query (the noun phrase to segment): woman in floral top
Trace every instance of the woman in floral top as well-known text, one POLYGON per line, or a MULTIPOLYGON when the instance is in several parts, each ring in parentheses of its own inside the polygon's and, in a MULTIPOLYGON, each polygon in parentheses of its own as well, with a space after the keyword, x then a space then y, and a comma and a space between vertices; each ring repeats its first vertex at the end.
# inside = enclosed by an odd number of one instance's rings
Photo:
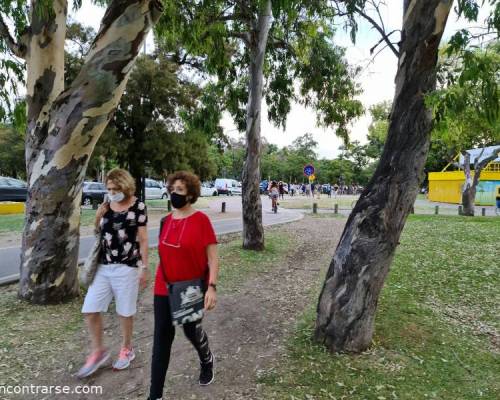
POLYGON ((113 364, 114 369, 119 370, 127 368, 135 357, 131 342, 133 327, 133 319, 136 309, 139 287, 146 288, 148 279, 148 260, 147 213, 145 204, 135 197, 135 182, 131 175, 123 169, 113 169, 107 176, 106 181, 109 202, 103 203, 96 213, 96 226, 100 232, 101 249, 100 264, 95 277, 89 288, 83 304, 82 311, 85 315, 92 342, 92 350, 85 364, 76 375, 81 378, 91 375, 109 359, 110 355, 109 351, 104 348, 102 338, 103 332, 101 312, 106 312, 112 299, 115 299, 117 313, 120 317, 123 338, 120 352, 118 358, 113 364))

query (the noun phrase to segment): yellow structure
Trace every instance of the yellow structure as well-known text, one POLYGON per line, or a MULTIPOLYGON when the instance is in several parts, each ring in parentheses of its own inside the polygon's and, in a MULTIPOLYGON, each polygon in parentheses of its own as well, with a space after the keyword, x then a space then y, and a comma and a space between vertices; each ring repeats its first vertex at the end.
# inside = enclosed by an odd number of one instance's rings
POLYGON ((13 214, 21 214, 25 212, 25 203, 21 202, 0 202, 0 215, 13 214))
MULTIPOLYGON (((465 178, 464 171, 449 171, 445 172, 429 172, 429 185, 428 198, 430 201, 461 204, 462 188, 465 182, 465 178)), ((500 171, 496 172, 482 170, 480 181, 478 185, 476 196, 476 205, 495 205, 495 190, 497 185, 500 185, 500 171), (493 190, 488 190, 490 186, 494 186, 493 190)), ((472 177, 475 172, 471 171, 472 177)))

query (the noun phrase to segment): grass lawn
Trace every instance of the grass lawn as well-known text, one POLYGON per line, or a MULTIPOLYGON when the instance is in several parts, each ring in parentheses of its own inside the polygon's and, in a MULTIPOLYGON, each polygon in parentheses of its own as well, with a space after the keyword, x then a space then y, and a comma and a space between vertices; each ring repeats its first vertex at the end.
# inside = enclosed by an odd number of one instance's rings
POLYGON ((379 302, 373 347, 359 355, 330 355, 323 347, 311 342, 315 316, 314 310, 321 282, 312 294, 309 310, 301 317, 293 337, 289 339, 286 357, 280 368, 266 372, 261 378, 267 399, 370 399, 380 400, 399 399, 500 399, 499 314, 500 295, 499 288, 500 266, 498 262, 500 222, 498 218, 474 218, 437 216, 410 216, 379 302))
MULTIPOLYGON (((22 232, 24 224, 24 214, 12 214, 10 215, 0 215, 0 233, 17 233, 22 232)), ((96 210, 82 208, 81 219, 81 226, 89 226, 94 223, 95 215, 96 210)))
POLYGON ((344 195, 335 197, 328 198, 326 194, 322 194, 320 199, 314 198, 314 201, 311 197, 299 196, 289 197, 285 200, 279 200, 280 206, 285 208, 296 209, 312 209, 312 204, 317 202, 318 208, 327 209, 325 208, 334 209, 335 204, 338 204, 340 209, 351 209, 354 201, 355 203, 360 196, 350 195, 344 195))
MULTIPOLYGON (((49 306, 35 306, 17 299, 17 284, 0 287, 0 358, 0 384, 8 385, 25 384, 48 368, 59 368, 57 354, 62 351, 69 352, 81 352, 81 343, 72 340, 74 334, 85 328, 83 318, 80 312, 83 297, 65 304, 49 306)), ((276 229, 266 229, 266 251, 257 253, 241 249, 241 238, 232 239, 219 245, 219 252, 221 263, 218 287, 220 293, 238 290, 239 284, 255 274, 263 273, 268 269, 276 266, 283 253, 292 250, 293 239, 276 229)), ((150 249, 150 269, 155 271, 158 260, 156 249, 150 249)), ((110 312, 115 309, 111 305, 110 312)))

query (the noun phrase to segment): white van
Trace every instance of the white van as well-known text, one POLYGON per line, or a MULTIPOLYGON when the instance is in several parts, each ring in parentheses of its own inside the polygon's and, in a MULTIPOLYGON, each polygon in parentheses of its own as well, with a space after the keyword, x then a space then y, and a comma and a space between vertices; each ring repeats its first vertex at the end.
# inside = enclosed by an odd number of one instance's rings
POLYGON ((236 194, 240 194, 241 196, 241 184, 237 181, 233 179, 219 178, 218 177, 215 181, 215 187, 217 190, 219 195, 222 194, 231 195, 236 194))

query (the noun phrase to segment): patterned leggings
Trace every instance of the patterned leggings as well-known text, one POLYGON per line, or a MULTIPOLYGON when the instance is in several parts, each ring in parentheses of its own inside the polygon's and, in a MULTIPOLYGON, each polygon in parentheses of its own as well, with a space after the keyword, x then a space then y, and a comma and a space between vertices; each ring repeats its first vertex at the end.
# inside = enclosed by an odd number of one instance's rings
MULTIPOLYGON (((154 330, 154 339, 152 359, 150 397, 152 399, 157 399, 162 397, 166 375, 170 359, 171 349, 175 334, 175 328, 172 323, 169 302, 167 296, 158 296, 154 295, 154 317, 155 321, 154 330)), ((211 353, 209 347, 208 338, 206 332, 202 329, 201 320, 189 323, 183 325, 183 329, 186 336, 196 349, 202 363, 210 361, 211 353)))

